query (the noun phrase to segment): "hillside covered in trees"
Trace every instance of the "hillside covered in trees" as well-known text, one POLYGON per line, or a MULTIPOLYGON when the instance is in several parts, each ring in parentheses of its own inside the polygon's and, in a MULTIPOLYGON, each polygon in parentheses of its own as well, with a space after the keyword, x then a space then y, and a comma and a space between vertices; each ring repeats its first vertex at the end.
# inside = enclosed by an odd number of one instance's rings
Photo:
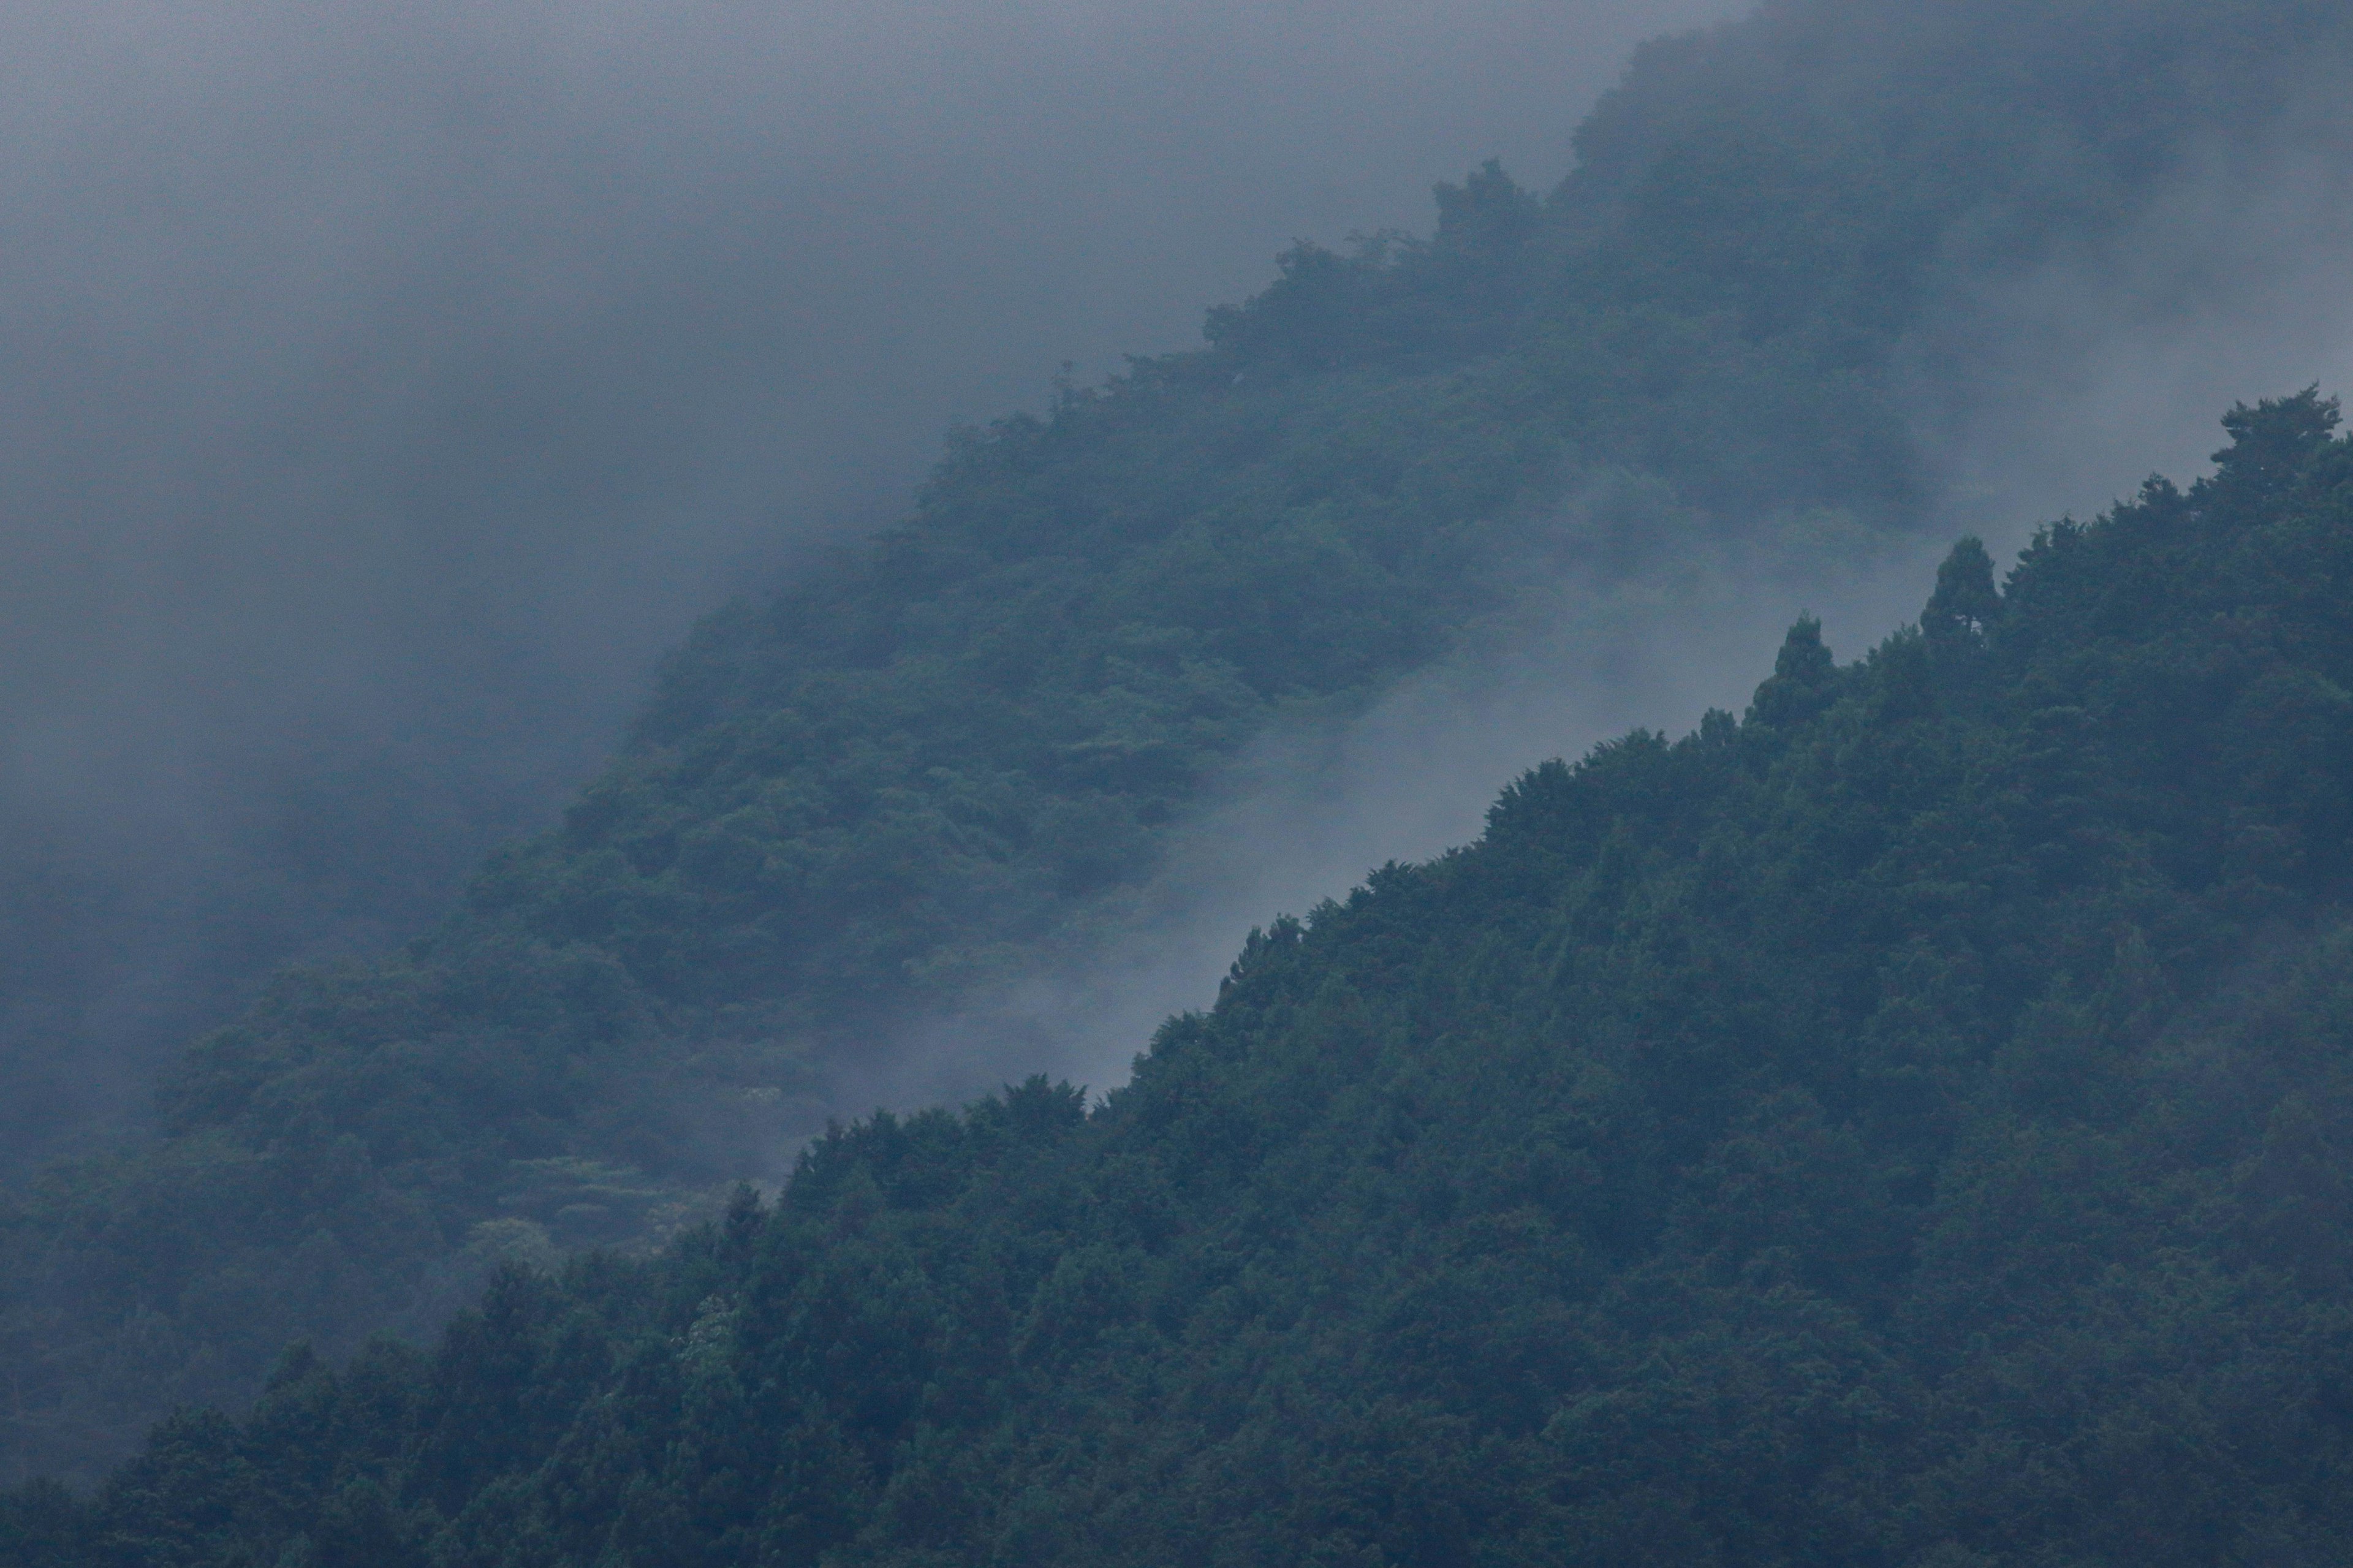
POLYGON ((2046 528, 2001 584, 1974 540, 1953 551, 1917 623, 1842 668, 1801 621, 1743 718, 1719 712, 1679 741, 1642 731, 1514 783, 1476 844, 1252 936, 1211 1010, 1174 1019, 1105 1103, 1037 1079, 965 1111, 870 1119, 814 1146, 771 1208, 750 1194, 651 1262, 589 1254, 554 1277, 512 1269, 427 1352, 380 1342, 338 1367, 298 1348, 249 1415, 179 1415, 87 1505, 49 1486, 19 1491, 0 1521, 10 1562, 54 1563, 1293 1563, 2327 1564, 2353 1552, 2353 1199, 2345 1182, 2353 1067, 2353 455, 2331 405, 2310 394, 2234 412, 2218 475, 2184 490, 2158 480, 2096 523, 2046 528))
MULTIPOLYGON (((391 961, 290 975, 236 1026, 197 1043, 161 1093, 152 1141, 60 1167, 0 1194, 0 1418, 7 1472, 94 1473, 174 1402, 232 1404, 249 1394, 290 1339, 340 1357, 373 1330, 429 1330, 505 1258, 549 1266, 580 1247, 646 1245, 819 1122, 843 1069, 963 996, 1051 953, 1078 953, 1121 909, 1252 739, 1302 717, 1355 710, 1440 655, 1532 581, 1639 573, 1696 542, 1734 537, 1794 551, 1915 531, 1930 486, 1899 402, 1895 357, 1929 309, 1962 281, 2130 222, 2194 156, 2253 153, 2282 124, 2307 72, 2340 58, 2353 18, 2335 5, 1782 0, 1743 25, 1653 47, 1578 132, 1576 172, 1540 196, 1491 167, 1441 189, 1428 238, 1377 237, 1344 253, 1303 246, 1263 294, 1211 313, 1202 347, 1069 390, 1046 416, 1011 418, 956 440, 905 521, 769 602, 729 610, 700 627, 671 663, 623 752, 545 837, 512 847, 482 868, 459 908, 391 961)), ((1883 1167, 1872 1139, 1957 1138, 1961 1058, 2023 1025, 2021 996, 2061 1030, 2073 1007, 2033 965, 2059 926, 2024 928, 1972 971, 1907 923, 1929 895, 1884 889, 1840 858, 1874 844, 1864 825, 1906 823, 1918 800, 1957 784, 1918 752, 1918 776, 1821 785, 1856 791, 1852 811, 1828 800, 1796 806, 1805 832, 1825 835, 1820 952, 1662 949, 1555 934, 1561 984, 1633 986, 1641 972, 1681 989, 1612 991, 1621 1043, 1535 1066, 1555 1046, 1523 1011, 1511 936, 1562 893, 1599 807, 1573 804, 1618 789, 1630 836, 1577 873, 1667 887, 1641 868, 1693 836, 1779 866, 1762 803, 1803 795, 1799 759, 1841 756, 1812 704, 1863 723, 1917 698, 1919 729, 1885 731, 1957 747, 1981 731, 2051 769, 2052 868, 2032 858, 1952 875, 1953 910, 2064 923, 2033 876, 2107 877, 2109 784, 2084 771, 2071 725, 2094 724, 2094 699, 2049 705, 2036 752, 2008 716, 2005 680, 2059 680, 2052 658, 1936 626, 1833 678, 1793 644, 1790 665, 1746 727, 1715 724, 1692 742, 1632 742, 1574 773, 1525 783, 1499 815, 1488 846, 1457 863, 1384 876, 1371 898, 1254 947, 1219 1013, 1166 1036, 1135 1089, 1091 1120, 1067 1096, 1030 1089, 972 1118, 871 1123, 826 1143, 776 1212, 667 1262, 580 1264, 563 1289, 508 1277, 483 1323, 535 1356, 578 1340, 577 1377, 550 1374, 509 1444, 473 1415, 447 1415, 448 1431, 480 1426, 478 1458, 417 1458, 407 1424, 440 1395, 390 1351, 356 1364, 378 1419, 337 1405, 386 1530, 451 1517, 557 1530, 533 1487, 539 1445, 619 1409, 612 1357, 649 1357, 648 1376, 679 1376, 661 1302, 720 1302, 707 1333, 715 1366, 797 1342, 776 1326, 839 1311, 841 1333, 894 1357, 865 1415, 826 1414, 831 1394, 780 1373, 730 1373, 808 1405, 807 1477, 860 1478, 805 1539, 847 1542, 933 1506, 927 1461, 900 1463, 903 1442, 969 1474, 975 1499, 1004 1484, 1039 1489, 1036 1528, 1111 1517, 1070 1509, 1081 1465, 1198 1461, 1240 1486, 1265 1479, 1251 1432, 1270 1443, 1289 1425, 1216 1402, 1169 1347, 1118 1361, 1105 1346, 1165 1328, 1177 1345, 1243 1366, 1311 1302, 1366 1310, 1428 1264, 1431 1289, 1513 1263, 1512 1218, 1430 1229, 1466 1199, 1440 1181, 1424 1192, 1406 1148, 1427 1115, 1518 1115, 1518 1068, 1577 1089, 1470 1188, 1616 1218, 1528 1230, 1526 1256, 1586 1271, 1598 1293, 1560 1312, 1614 1310, 1659 1269, 1705 1289, 1733 1289, 1740 1271, 1676 1274, 1683 1255, 1660 1238, 1702 1224, 1699 1187, 1676 1184, 1718 1135, 1707 1107, 1779 1121, 1756 1134, 1773 1159, 1852 1160, 1853 1312, 1898 1312, 1903 1226, 1941 1200, 1927 1144, 1883 1167), (1364 1166, 1365 1205, 1394 1205, 1372 1229, 1332 1233, 1356 1259, 1309 1247, 1290 1309, 1198 1226, 1274 1227, 1286 1205, 1312 1203, 1251 1184, 1261 1162, 1315 1161, 1323 1078, 1424 1061, 1348 1115, 1396 1111, 1392 1166, 1364 1166), (1754 1040, 1760 1098, 1725 1076, 1731 1019, 1663 1021, 1660 1083, 1711 1086, 1679 1122, 1621 1052, 1650 1027, 1643 1008, 1694 1004, 1687 964, 1764 965, 1786 989, 1740 1005, 1777 1030, 1821 1022, 1804 1070, 1754 1040), (1873 942, 1916 947, 1923 975, 1883 1105, 1831 1067, 1887 960, 1873 942), (1122 1400, 1205 1398, 1179 1424, 1219 1443, 1145 1453, 1034 1422, 1037 1396, 1112 1423, 1122 1400), (1358 1034, 1315 1000, 1328 978, 1390 951, 1367 934, 1419 900, 1464 901, 1430 915, 1358 1034), (866 1296, 790 1295, 831 1269, 912 1270, 902 1328, 858 1327, 866 1296), (1497 1051, 1477 1059, 1446 1055, 1490 1004, 1446 1014, 1439 999, 1481 993, 1494 970, 1497 1051), (1232 1319, 1222 1340, 1188 1306, 1159 1308, 1155 1269, 1195 1268, 1182 1286, 1232 1319), (929 1356, 963 1357, 960 1415, 934 1422, 929 1356), (1031 1310, 1045 1268, 1080 1327, 1031 1310), (808 1254, 812 1237, 874 1222, 867 1243, 808 1254), (1060 1458, 982 1432, 1063 1433, 1060 1458), (1489 1245, 1496 1259, 1450 1274, 1444 1248, 1489 1245), (1049 1210, 1096 1239, 1067 1249, 1049 1210)), ((2195 905, 2200 855, 2239 868, 2217 886, 2302 888, 2327 873, 2327 824, 2164 816, 2207 773, 2135 775, 2158 816, 2112 832, 2187 835, 2160 865, 2195 905)), ((2192 504, 2162 497, 2094 534, 2053 534, 2029 579, 2072 581, 2053 563, 2153 529, 2192 504)), ((1740 1268, 1772 1272, 1799 1242, 1774 1239, 1773 1182, 1725 1166, 1726 1191, 1751 1194, 1758 1210, 1740 1268)), ((1362 1476, 1407 1442, 1421 1391, 1345 1417, 1362 1426, 1362 1476)), ((1493 1463, 1467 1458, 1484 1483, 1516 1486, 1538 1436, 1500 1425, 1493 1463)), ((283 1379, 260 1419, 329 1405, 323 1372, 283 1379)), ((744 1508, 799 1508, 792 1485, 729 1469, 744 1508)), ((1317 1377, 1376 1386, 1320 1349, 1292 1364, 1306 1391, 1317 1377)), ((208 1416, 170 1428, 216 1457, 242 1451, 208 1416)), ((2179 982, 2172 927, 2151 926, 2152 973, 2179 982)), ((1963 576, 1943 604, 1960 622, 1994 612, 1963 576)), ((1512 1375, 1527 1391, 1572 1385, 1549 1363, 1512 1375)), ((644 1496, 696 1510, 649 1470, 644 1496)), ((1388 1524, 1343 1527, 1370 1553, 1388 1524)), ((2321 703, 2318 686, 2283 687, 2278 700, 2321 703)), ((1447 1420, 1486 1420, 1468 1389, 1447 1420)), ((1198 1502, 1208 1471, 1166 1491, 1198 1502)), ((1852 1342, 1893 1345, 1875 1319, 1852 1342)))

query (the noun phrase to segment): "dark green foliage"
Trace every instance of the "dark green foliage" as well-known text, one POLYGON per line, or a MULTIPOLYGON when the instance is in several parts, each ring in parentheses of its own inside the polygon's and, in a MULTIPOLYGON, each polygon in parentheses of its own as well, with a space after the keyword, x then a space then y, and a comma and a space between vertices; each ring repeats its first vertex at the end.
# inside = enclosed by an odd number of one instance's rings
POLYGON ((427 1360, 371 1349, 341 1375, 298 1352, 247 1420, 177 1416, 86 1506, 35 1488, 0 1522, 59 1562, 490 1563, 1794 1563, 1873 1567, 2341 1563, 2353 1550, 2353 444, 2331 437, 2335 408, 2310 394, 2237 412, 2218 477, 2042 531, 1999 591, 1974 540, 1952 552, 1921 630, 1838 668, 1801 621, 1744 720, 1719 713, 1678 742, 1641 732, 1514 782, 1479 843, 1253 935, 1210 1012, 1175 1019, 1104 1104, 1037 1079, 955 1115, 880 1116, 822 1139, 770 1208, 748 1194, 657 1260, 504 1275, 427 1360))
MULTIPOLYGON (((910 1024, 1050 955, 1085 952, 1248 741, 1287 721, 1348 713, 1509 605, 1515 583, 1642 571, 1715 532, 1756 538, 1834 512, 1860 537, 1917 527, 1923 480, 1890 386, 1894 350, 1953 274, 2097 237, 2155 200, 2194 143, 2260 145, 2296 80, 2340 50, 2349 17, 2339 5, 1788 0, 1743 26, 1651 48, 1578 135, 1578 171, 1541 200, 1491 166, 1440 190, 1435 235, 1290 252, 1264 293, 1209 316, 1206 344, 957 439, 907 519, 776 600, 715 616, 678 652, 623 752, 552 833, 493 857, 446 922, 383 966, 290 975, 237 1026, 196 1045, 163 1091, 161 1136, 0 1194, 0 1363, 9 1467, 90 1471, 167 1404, 240 1398, 290 1338, 342 1354, 376 1328, 429 1328, 504 1260, 659 1239, 724 1184, 821 1122, 838 1079, 910 1024), (1645 506, 1581 511, 1560 499, 1630 477, 1645 506)), ((2042 803, 2020 874, 2104 876, 2118 833, 2168 834, 2163 875, 2226 877, 2252 910, 2327 874, 2335 689, 2287 670, 2247 683, 2227 660, 2189 682, 2242 723, 2307 739, 2255 755, 2223 730, 2183 765, 2259 783, 2264 802, 2200 837, 2165 813, 2094 829, 2106 774, 2138 754, 2085 751, 2084 705, 2052 704, 2015 766, 2042 803)), ((1989 563, 1957 559, 1916 639, 1878 655, 1868 682, 1887 715, 1928 715, 1999 642, 1989 563)), ((1661 994, 1618 1027, 1660 1016, 1713 1105, 1747 1104, 1720 1066, 1735 1016, 1780 1030, 1871 993, 1875 959, 1815 995, 1661 994)), ((1580 1246, 1646 1246, 1677 1198, 1637 1175, 1698 1122, 1608 1121, 1628 1146, 1560 1147, 1611 1194, 1580 1246)), ((1864 800, 1816 846, 1824 877, 1880 851, 1879 824, 1916 808, 1955 759, 1927 735, 1834 785, 1864 800)), ((1554 788, 1623 793, 1627 823, 1679 823, 1708 765, 1638 740, 1568 784, 1532 781, 1504 819, 1554 788)), ((1103 1258, 1054 1276, 1069 1306, 1030 1321, 1027 1284, 1003 1308, 1034 1356, 1083 1363, 1093 1343, 1069 1323, 1156 1289, 1103 1258)), ((1742 735, 1803 729, 1852 684, 1799 637, 1742 735)), ((1239 1103, 1181 1132, 1187 1181, 1248 1170, 1275 1134, 1239 1103)), ((2213 493, 2259 500, 2295 473, 2301 434, 2253 424, 2213 493)), ((1958 874, 1945 892, 1850 889, 1881 927, 1993 895, 1958 874)), ((813 1477, 878 1465, 896 1438, 823 1426, 804 1457, 813 1477)), ((1423 1409, 1419 1392, 1361 1414, 1367 1477, 1423 1409)), ((1845 1126, 1851 1089, 1827 1079, 1755 1109, 1845 1126)), ((1927 1047, 1888 1047, 1922 1119, 1954 1068, 1927 1047)), ((1597 889, 1635 888, 1650 851, 1614 837, 1591 846, 1597 889)), ((1179 1225, 1148 1163, 1134 1170, 1137 1226, 1179 1225)), ((1852 1217, 1820 1222, 1867 1250, 1885 1242, 1861 1188, 1852 1217)), ((1791 937, 1863 915, 1805 900, 1788 903, 1791 937)), ((524 1531, 521 1500, 468 1490, 469 1506, 524 1531)), ((1708 863, 1733 909, 1749 886, 1736 859, 1708 863)), ((2147 714, 2150 743, 2182 732, 2171 697, 2147 714)), ((1606 901, 1576 917, 1606 952, 1606 901)), ((923 1121, 892 1135, 955 1141, 923 1121)))

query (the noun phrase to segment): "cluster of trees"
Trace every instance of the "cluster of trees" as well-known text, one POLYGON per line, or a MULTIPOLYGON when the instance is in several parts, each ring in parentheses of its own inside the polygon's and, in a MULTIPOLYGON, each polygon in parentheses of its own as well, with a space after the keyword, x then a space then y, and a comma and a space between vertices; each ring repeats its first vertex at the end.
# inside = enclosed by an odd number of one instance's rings
POLYGON ((867 1120, 816 1144, 771 1207, 749 1194, 653 1260, 589 1253, 552 1276, 512 1268, 425 1352, 381 1341, 337 1368, 298 1348, 249 1415, 180 1414, 89 1500, 34 1485, 0 1510, 0 1553, 39 1564, 1349 1564, 1786 1563, 1879 1568, 2340 1563, 2353 1548, 2353 452, 2329 404, 2311 394, 2235 412, 2218 475, 2184 491, 2159 481, 2096 523, 2044 530, 2001 585, 1974 541, 1954 550, 1917 624, 1841 668, 1801 621, 1749 707, 1676 741, 1641 731, 1505 790, 1480 842, 1252 936, 1210 1012, 1174 1019, 1105 1102, 1036 1079, 965 1110, 867 1120))
MULTIPOLYGON (((1441 190, 1433 236, 1291 252, 1266 292, 1210 317, 1205 344, 957 440, 907 520, 774 601, 716 616, 678 653, 623 752, 554 831, 492 858, 450 917, 385 963, 290 974, 239 1023, 197 1044, 163 1090, 155 1137, 0 1191, 0 1467, 90 1473, 171 1403, 238 1399, 295 1336, 340 1355, 377 1327, 430 1328, 506 1259, 659 1239, 796 1132, 793 1105, 825 1105, 830 1071, 981 982, 1089 941, 1246 742, 1292 715, 1348 710, 1440 653, 1533 574, 1630 571, 1713 531, 1816 537, 1826 511, 1866 534, 1916 526, 1924 483, 1892 385, 1894 350, 1949 276, 2128 217, 2200 142, 2257 136, 2279 110, 2290 68, 2327 56, 2353 26, 2341 5, 1787 0, 1740 26, 1651 48, 1579 133, 1577 172, 1543 198, 1490 168, 1441 190), (1567 489, 1615 472, 1649 476, 1657 505, 1602 514, 1551 505, 1567 489)), ((1596 789, 1654 765, 1648 742, 1538 791, 1596 789)), ((1725 759, 1750 744, 1715 731, 1663 756, 1725 759)), ((1930 669, 1929 639, 1872 666, 1930 669)), ((1143 1290, 1072 1268, 1071 1291, 1143 1290)), ((1210 1058, 1169 1040, 1155 1073, 1210 1058)), ((1621 1173, 1598 1152, 1561 1166, 1621 1173)))

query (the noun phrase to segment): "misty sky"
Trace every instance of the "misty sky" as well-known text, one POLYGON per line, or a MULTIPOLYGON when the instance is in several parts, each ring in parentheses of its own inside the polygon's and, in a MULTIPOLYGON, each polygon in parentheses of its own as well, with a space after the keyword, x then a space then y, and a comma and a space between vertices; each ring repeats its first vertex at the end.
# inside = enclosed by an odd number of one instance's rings
POLYGON ((485 844, 532 826, 598 762, 660 650, 718 598, 774 581, 809 542, 871 525, 902 505, 949 425, 1038 405, 1063 361, 1087 374, 1194 340, 1203 307, 1252 291, 1290 239, 1428 224, 1428 186, 1493 155, 1539 185, 1566 171, 1567 134, 1641 37, 1736 13, 1736 0, 1191 3, 451 4, 28 4, 0 19, 0 933, 16 957, 0 984, 0 1063, 65 1052, 85 1099, 129 1093, 148 1063, 285 957, 375 947, 416 929, 485 844))
POLYGON ((1056 366, 1183 344, 1208 304, 1253 289, 1290 237, 1425 222, 1427 184, 1496 153, 1537 181, 1561 172, 1567 132, 1640 35, 1733 8, 1723 5, 935 5, 20 7, 0 27, 8 152, 0 285, 12 399, 5 431, 6 651, 17 767, 82 788, 175 731, 325 703, 340 724, 402 723, 466 675, 532 712, 491 715, 491 732, 553 724, 546 705, 610 710, 608 691, 723 585, 786 557, 794 541, 897 507, 947 424, 1037 403, 1056 366))
MULTIPOLYGON (((810 544, 871 526, 902 506, 949 425, 1039 405, 1063 361, 1087 374, 1195 339, 1204 305, 1251 292, 1290 239, 1429 224, 1428 187, 1492 155, 1540 188, 1567 170, 1568 133, 1641 37, 1739 13, 1739 0, 1011 4, 424 4, 17 5, 0 19, 0 1060, 67 1050, 90 1103, 126 1101, 144 1068, 287 957, 380 947, 418 928, 486 844, 534 826, 602 757, 658 654, 717 599, 775 582, 810 544)), ((2039 517, 2094 509, 2156 467, 2180 473, 2213 447, 2220 407, 2353 365, 2335 270, 2348 251, 2303 173, 2200 179, 2126 247, 1968 289, 1918 357, 1954 523, 2010 544, 2039 517)), ((1459 839, 1510 770, 1638 721, 1674 724, 1746 692, 1794 606, 1831 610, 1845 653, 1918 606, 1910 567, 1861 582, 1694 580, 1685 592, 1601 617, 1625 633, 1572 690, 1528 649, 1478 701, 1448 699, 1440 775, 1349 762, 1421 710, 1409 691, 1339 747, 1313 846, 1231 882, 1183 936, 1203 956, 1134 994, 1136 1017, 1189 1000, 1251 917, 1337 889, 1369 862, 1459 839), (1662 629, 1695 613, 1720 635, 1697 641, 1662 629)))

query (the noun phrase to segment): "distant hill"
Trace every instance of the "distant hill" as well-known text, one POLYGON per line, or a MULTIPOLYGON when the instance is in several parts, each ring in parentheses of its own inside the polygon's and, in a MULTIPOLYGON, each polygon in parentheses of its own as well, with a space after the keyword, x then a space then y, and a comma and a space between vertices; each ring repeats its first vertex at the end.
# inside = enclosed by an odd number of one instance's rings
MULTIPOLYGON (((822 1118, 835 1083, 915 1021, 1048 954, 1084 953, 1250 741, 1302 714, 1353 711, 1446 651, 1533 575, 1639 574, 1695 542, 1729 536, 1794 552, 1915 531, 1929 496, 1892 369, 1898 345, 1947 284, 2127 221, 2198 151, 2267 136, 2302 70, 2341 49, 2353 21, 2338 5, 1804 2, 1704 36, 1652 46, 1577 134, 1577 171, 1542 197, 1490 166, 1440 190, 1434 234, 1289 252, 1264 293, 1209 315, 1204 344, 957 439, 905 521, 767 602, 715 616, 680 649, 625 749, 553 833, 493 857, 449 918, 384 965, 291 973, 239 1024, 196 1044, 163 1093, 163 1133, 150 1144, 55 1169, 0 1199, 0 1381, 8 1468, 90 1474, 170 1405, 242 1399, 291 1338, 341 1355, 375 1328, 429 1329, 507 1258, 550 1264, 577 1247, 652 1244, 822 1118), (1630 500, 1604 516, 1556 504, 1572 490, 1616 481, 1630 500)), ((1636 742, 1620 762, 1522 790, 1594 789, 1656 748, 1636 742)), ((871 1126, 819 1158, 819 1171, 893 1133, 871 1126)))
POLYGON ((1102 1108, 1041 1079, 966 1110, 862 1121, 812 1148, 772 1209, 750 1195, 650 1263, 591 1254, 553 1277, 511 1270, 426 1353, 381 1342, 340 1368, 292 1352, 251 1415, 179 1415, 85 1507, 52 1487, 18 1493, 0 1528, 11 1562, 36 1563, 1294 1563, 2324 1564, 2353 1552, 2353 443, 2332 437, 2336 407, 2309 394, 2235 412, 2217 477, 2042 531, 2002 585, 1974 540, 1950 555, 1917 624, 1841 668, 1801 621, 1749 708, 1674 741, 1642 731, 1514 782, 1477 844, 1253 935, 1210 1012, 1175 1019, 1102 1108))

